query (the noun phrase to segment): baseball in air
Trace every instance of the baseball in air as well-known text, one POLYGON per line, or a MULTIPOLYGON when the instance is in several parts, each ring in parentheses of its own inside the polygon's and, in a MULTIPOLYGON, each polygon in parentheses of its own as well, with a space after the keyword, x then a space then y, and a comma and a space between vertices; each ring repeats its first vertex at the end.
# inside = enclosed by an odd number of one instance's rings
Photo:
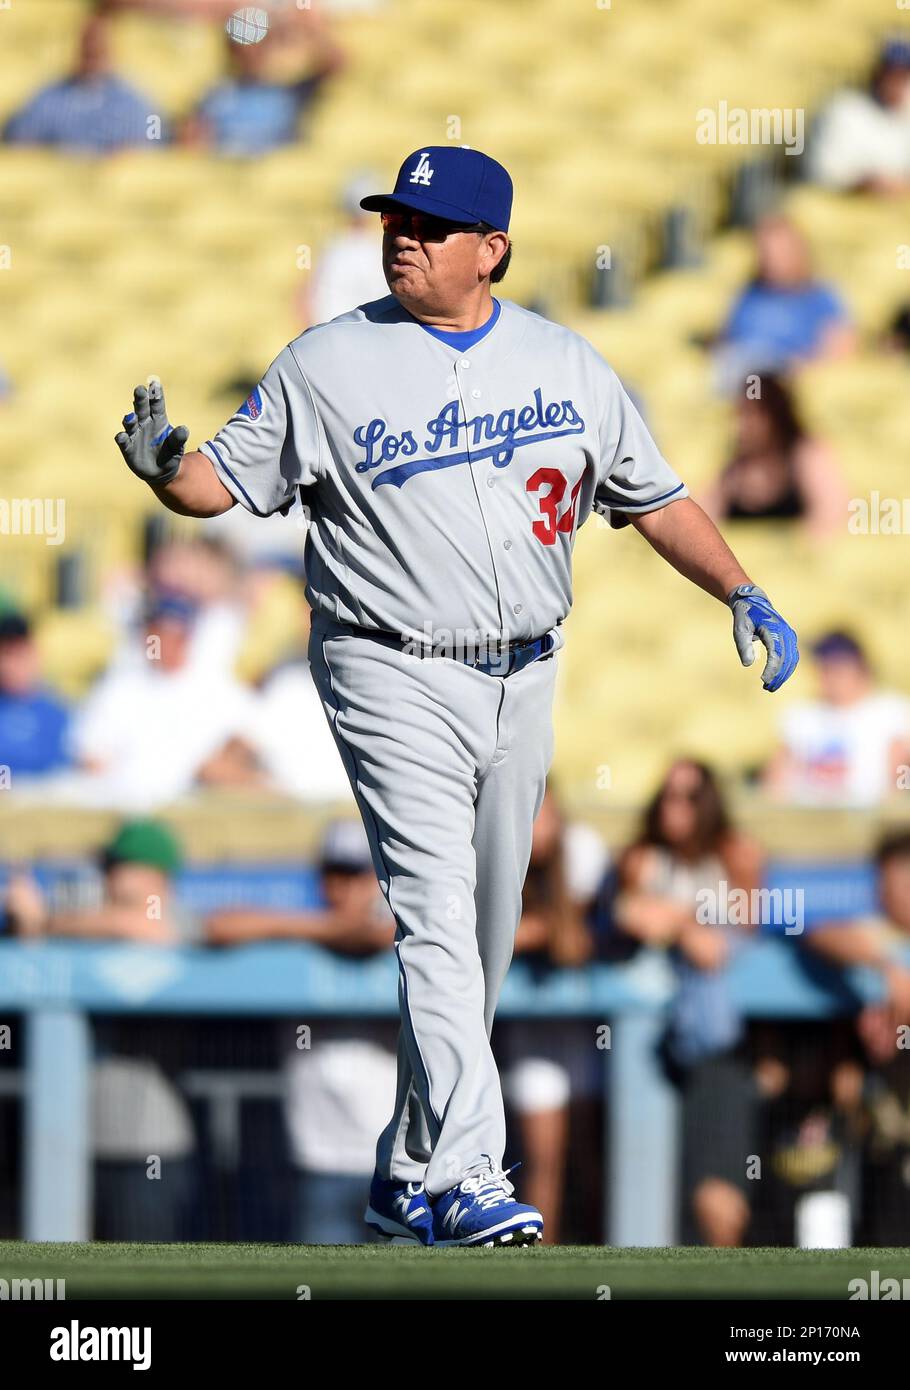
POLYGON ((260 6, 244 6, 235 11, 226 22, 226 30, 231 40, 239 44, 245 45, 259 43, 266 37, 269 27, 269 13, 260 6))

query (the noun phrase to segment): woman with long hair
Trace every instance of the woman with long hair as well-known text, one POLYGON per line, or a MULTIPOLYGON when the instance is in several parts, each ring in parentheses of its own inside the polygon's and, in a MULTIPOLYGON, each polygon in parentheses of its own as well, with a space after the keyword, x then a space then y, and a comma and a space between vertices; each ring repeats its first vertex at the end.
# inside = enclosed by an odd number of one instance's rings
POLYGON ((680 1086, 683 1103, 683 1178, 687 1218, 704 1244, 727 1247, 741 1244, 751 1217, 746 1175, 747 1156, 754 1151, 754 1131, 758 1093, 744 1049, 744 1024, 732 1001, 726 973, 741 936, 739 928, 717 925, 735 915, 724 910, 734 890, 745 890, 748 902, 761 881, 762 857, 755 843, 733 827, 716 775, 703 762, 682 758, 673 763, 645 810, 640 832, 620 857, 614 926, 646 945, 670 950, 678 984, 666 1038, 666 1057, 671 1074, 680 1086))
POLYGON ((729 460, 702 503, 714 520, 779 520, 800 522, 811 535, 825 536, 846 525, 848 497, 831 450, 825 442, 809 434, 799 415, 790 389, 778 376, 768 373, 744 381, 736 397, 734 439, 729 460))

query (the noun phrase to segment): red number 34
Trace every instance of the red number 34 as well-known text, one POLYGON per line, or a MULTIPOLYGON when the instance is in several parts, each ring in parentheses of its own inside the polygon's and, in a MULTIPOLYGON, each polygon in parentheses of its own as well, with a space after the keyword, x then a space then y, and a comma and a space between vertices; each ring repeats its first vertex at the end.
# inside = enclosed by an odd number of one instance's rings
POLYGON ((538 493, 538 507, 544 519, 532 522, 532 532, 543 545, 553 545, 559 533, 572 533, 576 520, 578 499, 582 478, 572 488, 568 506, 560 515, 559 507, 568 486, 568 480, 562 472, 553 468, 540 468, 529 477, 526 484, 526 490, 531 493, 538 493))

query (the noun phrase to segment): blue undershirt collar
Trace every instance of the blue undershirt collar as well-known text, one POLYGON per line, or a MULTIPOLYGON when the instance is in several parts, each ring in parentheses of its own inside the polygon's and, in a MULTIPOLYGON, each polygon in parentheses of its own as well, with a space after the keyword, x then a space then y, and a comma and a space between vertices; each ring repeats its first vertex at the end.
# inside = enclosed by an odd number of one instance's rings
POLYGON ((460 351, 470 348, 480 341, 493 329, 501 313, 501 303, 494 298, 492 314, 486 322, 476 329, 464 331, 448 331, 420 323, 421 328, 435 338, 460 351))

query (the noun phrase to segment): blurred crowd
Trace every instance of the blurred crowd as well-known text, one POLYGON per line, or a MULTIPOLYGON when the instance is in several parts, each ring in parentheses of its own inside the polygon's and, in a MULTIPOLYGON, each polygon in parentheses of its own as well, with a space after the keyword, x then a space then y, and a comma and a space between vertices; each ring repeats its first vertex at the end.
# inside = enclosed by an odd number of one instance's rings
MULTIPOLYGON (((0 615, 0 763, 8 769, 6 788, 12 797, 133 812, 155 810, 206 786, 269 792, 312 803, 349 799, 349 786, 309 673, 306 651, 310 615, 299 570, 278 567, 274 555, 250 562, 219 534, 165 542, 153 550, 143 573, 112 578, 106 597, 108 629, 112 634, 112 657, 82 700, 73 704, 49 688, 42 675, 39 647, 27 618, 13 610, 0 615), (273 660, 252 679, 240 680, 235 670, 244 646, 254 640, 274 599, 280 597, 281 637, 270 644, 273 660)), ((291 526, 290 539, 302 549, 302 533, 291 526)))
MULTIPOLYGON (((299 560, 274 554, 249 558, 219 529, 211 534, 161 540, 141 572, 112 579, 105 597, 113 654, 81 700, 70 702, 45 679, 39 643, 26 614, 0 606, 0 757, 5 794, 15 800, 151 813, 203 788, 224 788, 287 796, 307 805, 349 800, 348 782, 311 678, 307 657, 309 614, 299 560), (237 669, 277 595, 281 595, 281 639, 243 680, 237 669)), ((754 775, 769 798, 790 805, 867 809, 881 808, 910 777, 910 697, 880 684, 860 640, 846 629, 821 632, 811 645, 816 692, 782 707, 778 749, 754 775)), ((302 546, 302 532, 291 522, 287 543, 302 546)))
MULTIPOLYGON (((801 230, 782 212, 772 207, 757 219, 754 229, 755 267, 753 275, 735 299, 711 344, 718 389, 730 398, 734 418, 729 455, 703 503, 715 520, 792 522, 819 538, 846 529, 847 495, 832 442, 811 433, 801 419, 796 399, 800 369, 813 362, 849 357, 860 344, 843 297, 844 286, 828 282, 814 271, 812 249, 801 230)), ((801 173, 807 180, 840 193, 892 199, 910 194, 910 43, 901 39, 884 42, 865 90, 840 90, 817 115, 801 173)), ((876 348, 882 352, 907 352, 909 304, 880 326, 876 348)))
POLYGON ((126 4, 106 3, 85 20, 70 74, 36 92, 8 121, 3 136, 11 144, 60 148, 68 153, 107 155, 130 149, 153 149, 175 143, 232 157, 253 157, 292 143, 302 136, 306 118, 323 85, 342 69, 344 56, 321 9, 287 4, 274 10, 271 23, 262 31, 251 21, 228 20, 225 30, 224 71, 222 79, 202 98, 197 108, 174 130, 164 125, 152 94, 145 94, 117 74, 112 49, 110 11, 132 8, 169 19, 181 14, 223 19, 239 7, 226 5, 126 4), (291 80, 274 74, 275 55, 280 55, 283 72, 290 57, 298 61, 302 74, 291 80))
MULTIPOLYGON (((84 24, 70 74, 38 91, 7 119, 2 138, 10 145, 56 147, 67 153, 105 156, 131 149, 157 150, 173 143, 233 158, 251 158, 306 139, 307 117, 326 85, 345 67, 345 56, 325 6, 270 2, 267 26, 236 16, 247 12, 224 0, 99 0, 84 24), (111 34, 118 14, 133 10, 157 16, 167 24, 186 16, 220 23, 224 30, 224 73, 190 113, 171 130, 157 112, 153 95, 140 92, 117 73, 111 34)), ((793 521, 817 537, 843 529, 847 496, 832 443, 807 432, 794 400, 794 378, 805 363, 850 355, 858 344, 840 288, 814 274, 811 246, 784 214, 770 209, 755 225, 755 272, 734 301, 711 343, 719 389, 731 399, 732 425, 728 459, 721 461, 715 485, 702 500, 715 519, 793 521)), ((910 190, 910 43, 893 39, 884 44, 865 89, 839 91, 818 114, 804 163, 804 176, 834 190, 887 198, 910 190)), ((359 201, 372 176, 355 176, 341 196, 344 229, 324 247, 297 305, 302 328, 387 292, 378 267, 373 221, 360 212, 359 201)), ((881 351, 910 351, 909 304, 880 326, 881 351)), ((10 385, 0 382, 0 400, 10 385)))
MULTIPOLYGON (((2 138, 9 145, 54 147, 80 156, 110 156, 120 151, 180 145, 231 158, 253 158, 306 139, 308 114, 346 61, 327 5, 270 2, 268 24, 263 27, 227 0, 100 0, 85 20, 70 74, 38 91, 7 119, 2 138), (173 24, 182 16, 215 21, 224 29, 223 74, 192 112, 170 129, 157 113, 153 94, 142 94, 117 73, 111 38, 118 13, 136 10, 173 24)), ((754 225, 755 268, 708 342, 718 390, 730 401, 730 444, 711 488, 700 500, 715 520, 790 522, 816 538, 844 531, 847 497, 834 442, 807 429, 797 404, 799 371, 809 362, 850 357, 860 342, 844 299, 845 286, 831 283, 814 271, 812 246, 786 214, 771 206, 754 225)), ((840 90, 816 115, 800 175, 834 191, 884 199, 910 192, 910 43, 897 38, 884 43, 865 88, 840 90)), ((340 231, 323 246, 295 306, 302 329, 386 293, 377 251, 375 219, 361 212, 358 201, 377 176, 363 169, 349 180, 339 203, 340 231)), ((875 346, 882 352, 910 352, 910 301, 880 326, 875 346)), ((0 377, 0 401, 13 388, 0 377)))

